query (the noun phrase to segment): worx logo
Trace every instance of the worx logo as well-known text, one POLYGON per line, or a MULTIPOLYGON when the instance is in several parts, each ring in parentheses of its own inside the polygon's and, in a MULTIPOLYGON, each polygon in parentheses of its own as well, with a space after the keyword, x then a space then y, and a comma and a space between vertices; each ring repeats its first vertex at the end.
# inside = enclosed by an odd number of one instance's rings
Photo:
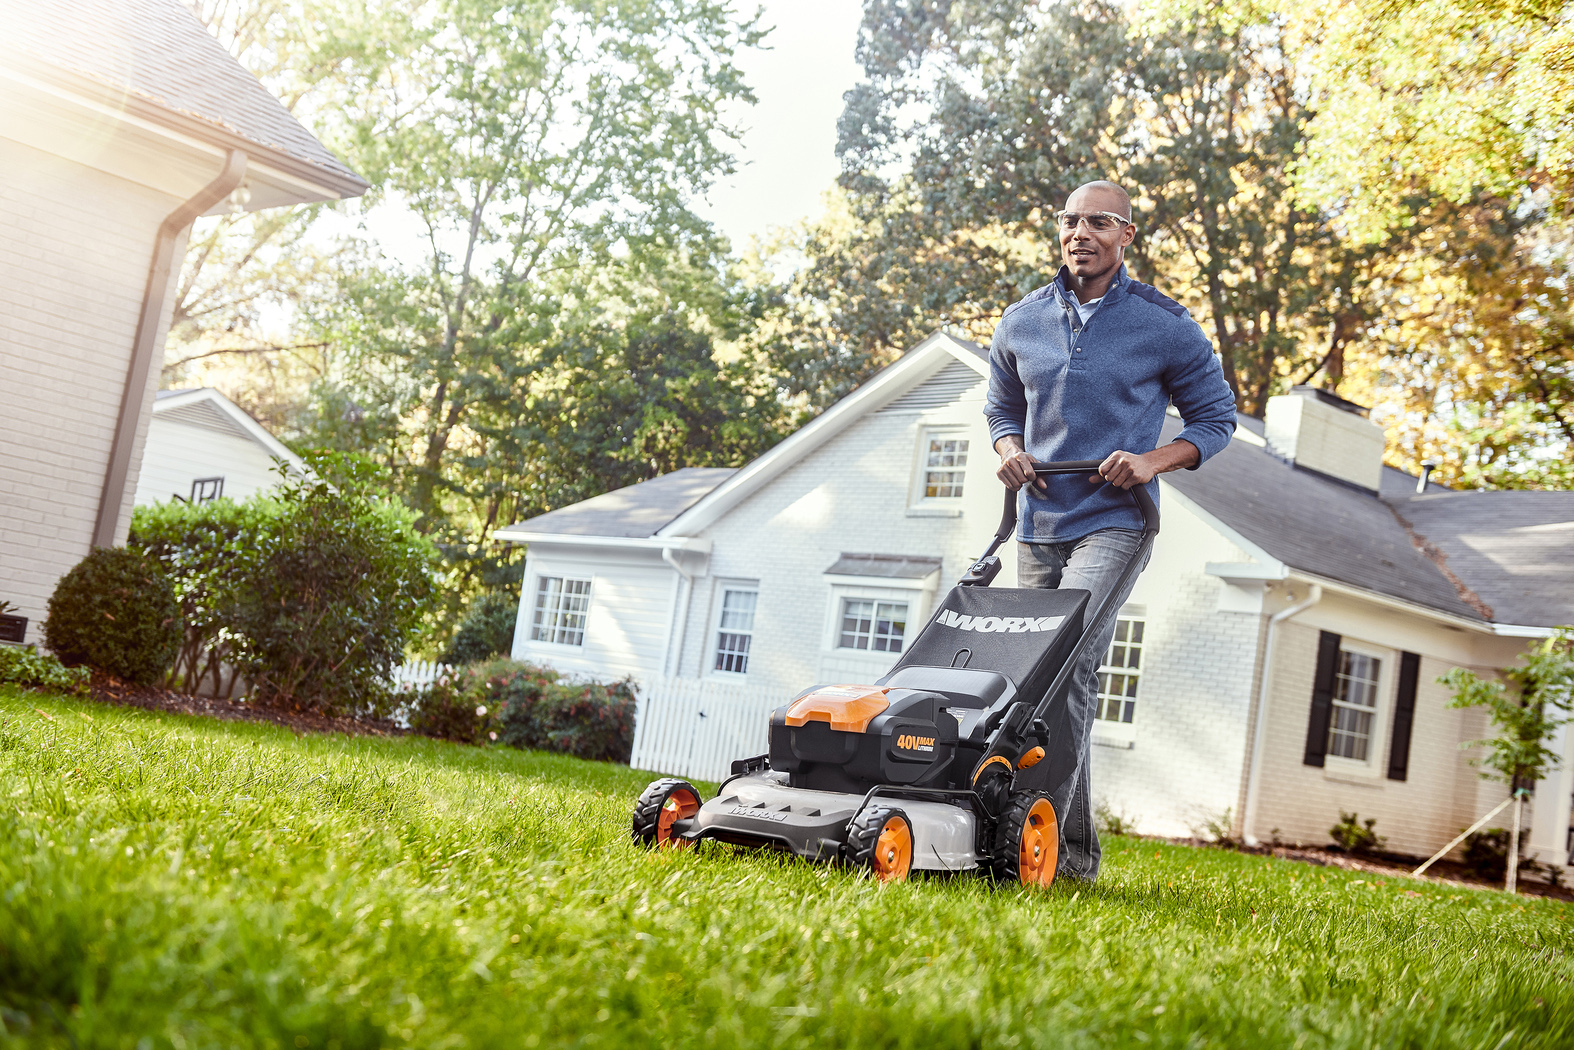
POLYGON ((1004 617, 988 616, 980 617, 961 615, 951 610, 943 610, 939 617, 939 622, 948 627, 985 633, 1034 633, 1055 630, 1064 622, 1065 616, 1027 617, 1004 617))
POLYGON ((901 734, 896 738, 896 748, 906 750, 932 751, 935 743, 935 737, 920 736, 909 734, 901 734))

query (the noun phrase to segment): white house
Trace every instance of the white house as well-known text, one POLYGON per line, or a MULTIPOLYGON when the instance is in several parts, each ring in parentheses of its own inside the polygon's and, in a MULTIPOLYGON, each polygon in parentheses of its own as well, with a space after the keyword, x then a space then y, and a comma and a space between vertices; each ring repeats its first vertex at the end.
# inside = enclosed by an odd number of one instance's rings
POLYGON ((213 388, 158 391, 152 409, 134 501, 137 506, 177 499, 195 503, 222 497, 243 500, 280 482, 275 460, 282 460, 295 472, 304 471, 303 461, 236 404, 213 388))
MULTIPOLYGON (((1253 838, 1323 841, 1342 810, 1376 818, 1392 849, 1426 854, 1503 799, 1506 788, 1479 779, 1459 744, 1485 733, 1480 712, 1451 710, 1436 677, 1455 665, 1487 673, 1512 664, 1527 642, 1574 618, 1574 493, 1415 491, 1416 480, 1382 466, 1383 434, 1356 405, 1301 387, 1272 401, 1266 423, 1242 416, 1234 441, 1200 470, 1166 474, 1161 481, 1162 530, 1106 658, 1094 752, 1094 785, 1102 800, 1149 832, 1179 834, 1216 819, 1253 838)), ((997 526, 1003 495, 982 413, 988 375, 984 347, 938 333, 742 470, 682 470, 499 530, 497 537, 529 545, 513 656, 592 675, 630 675, 662 697, 684 682, 703 689, 710 721, 741 704, 764 730, 760 706, 819 682, 869 682, 887 670, 997 526)), ((1531 842, 1544 859, 1566 862, 1574 770, 1568 763, 1536 792, 1531 842)), ((1001 585, 1014 580, 1013 548, 1007 545, 1001 585)), ((661 719, 653 700, 642 715, 661 719)))
POLYGON ((0 0, 0 448, 0 598, 19 610, 0 624, 3 640, 36 642, 45 607, 58 579, 95 546, 124 542, 139 476, 176 279, 190 223, 198 216, 236 209, 255 210, 359 195, 368 185, 338 160, 219 45, 179 0, 0 0))

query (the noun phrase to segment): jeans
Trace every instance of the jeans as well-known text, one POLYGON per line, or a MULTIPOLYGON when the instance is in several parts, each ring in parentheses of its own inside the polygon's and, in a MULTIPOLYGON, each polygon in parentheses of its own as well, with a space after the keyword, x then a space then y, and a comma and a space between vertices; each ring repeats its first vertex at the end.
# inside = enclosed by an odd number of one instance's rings
MULTIPOLYGON (((1089 772, 1091 730, 1097 703, 1097 672, 1112 641, 1117 614, 1147 562, 1147 557, 1119 595, 1107 619, 1097 627, 1095 642, 1086 649, 1069 684, 1067 697, 1075 751, 1078 757, 1077 772, 1051 801, 1059 818, 1062 836, 1059 872, 1078 878, 1096 879, 1101 859, 1101 849, 1093 820, 1089 772)), ((1022 587, 1085 589, 1092 593, 1085 614, 1091 618, 1106 596, 1117 584, 1120 574, 1140 544, 1142 533, 1132 529, 1103 529, 1076 540, 1059 543, 1018 543, 1018 585, 1022 587)))

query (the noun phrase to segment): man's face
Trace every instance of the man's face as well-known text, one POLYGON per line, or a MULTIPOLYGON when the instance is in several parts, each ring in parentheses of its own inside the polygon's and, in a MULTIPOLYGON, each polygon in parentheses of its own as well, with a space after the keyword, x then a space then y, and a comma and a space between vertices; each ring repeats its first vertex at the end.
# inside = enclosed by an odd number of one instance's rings
MULTIPOLYGON (((1094 231, 1084 222, 1073 229, 1058 228, 1064 264, 1079 280, 1094 280, 1114 272, 1122 261, 1124 247, 1134 241, 1135 227, 1128 224, 1107 232, 1094 231)), ((1065 211, 1084 214, 1105 211, 1127 216, 1127 206, 1120 196, 1102 187, 1084 187, 1072 193, 1066 202, 1065 211)))

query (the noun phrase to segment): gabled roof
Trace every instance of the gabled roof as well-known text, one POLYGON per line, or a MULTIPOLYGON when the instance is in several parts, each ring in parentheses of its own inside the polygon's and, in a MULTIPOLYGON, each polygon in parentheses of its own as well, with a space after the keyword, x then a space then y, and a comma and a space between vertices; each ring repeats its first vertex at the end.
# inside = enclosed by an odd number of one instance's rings
MULTIPOLYGON (((1292 465, 1238 432, 1237 438, 1199 470, 1164 474, 1164 482, 1224 525, 1290 568, 1478 623, 1549 627, 1574 620, 1574 493, 1452 491, 1433 486, 1426 495, 1414 495, 1415 478, 1385 467, 1382 497, 1292 465)), ((1172 440, 1182 424, 1167 417, 1162 440, 1172 440)))
POLYGON ((304 472, 306 468, 300 457, 283 444, 247 413, 214 388, 192 388, 188 389, 161 390, 156 393, 153 411, 153 419, 200 427, 253 441, 264 448, 269 455, 283 459, 297 471, 304 472))
POLYGON ((494 537, 505 541, 530 542, 535 538, 562 537, 608 537, 630 539, 647 539, 737 473, 737 468, 683 468, 658 477, 609 492, 495 531, 494 537))
POLYGON ((940 373, 948 364, 959 360, 987 378, 989 373, 988 350, 979 344, 944 332, 937 331, 808 423, 750 463, 676 519, 661 528, 658 535, 672 537, 695 535, 760 488, 871 412, 878 411, 924 381, 940 373))
POLYGON ((0 0, 0 53, 6 65, 25 67, 29 73, 70 89, 89 94, 131 113, 228 148, 243 148, 250 156, 332 189, 339 197, 356 196, 369 186, 321 144, 282 104, 231 56, 179 0, 0 0))

